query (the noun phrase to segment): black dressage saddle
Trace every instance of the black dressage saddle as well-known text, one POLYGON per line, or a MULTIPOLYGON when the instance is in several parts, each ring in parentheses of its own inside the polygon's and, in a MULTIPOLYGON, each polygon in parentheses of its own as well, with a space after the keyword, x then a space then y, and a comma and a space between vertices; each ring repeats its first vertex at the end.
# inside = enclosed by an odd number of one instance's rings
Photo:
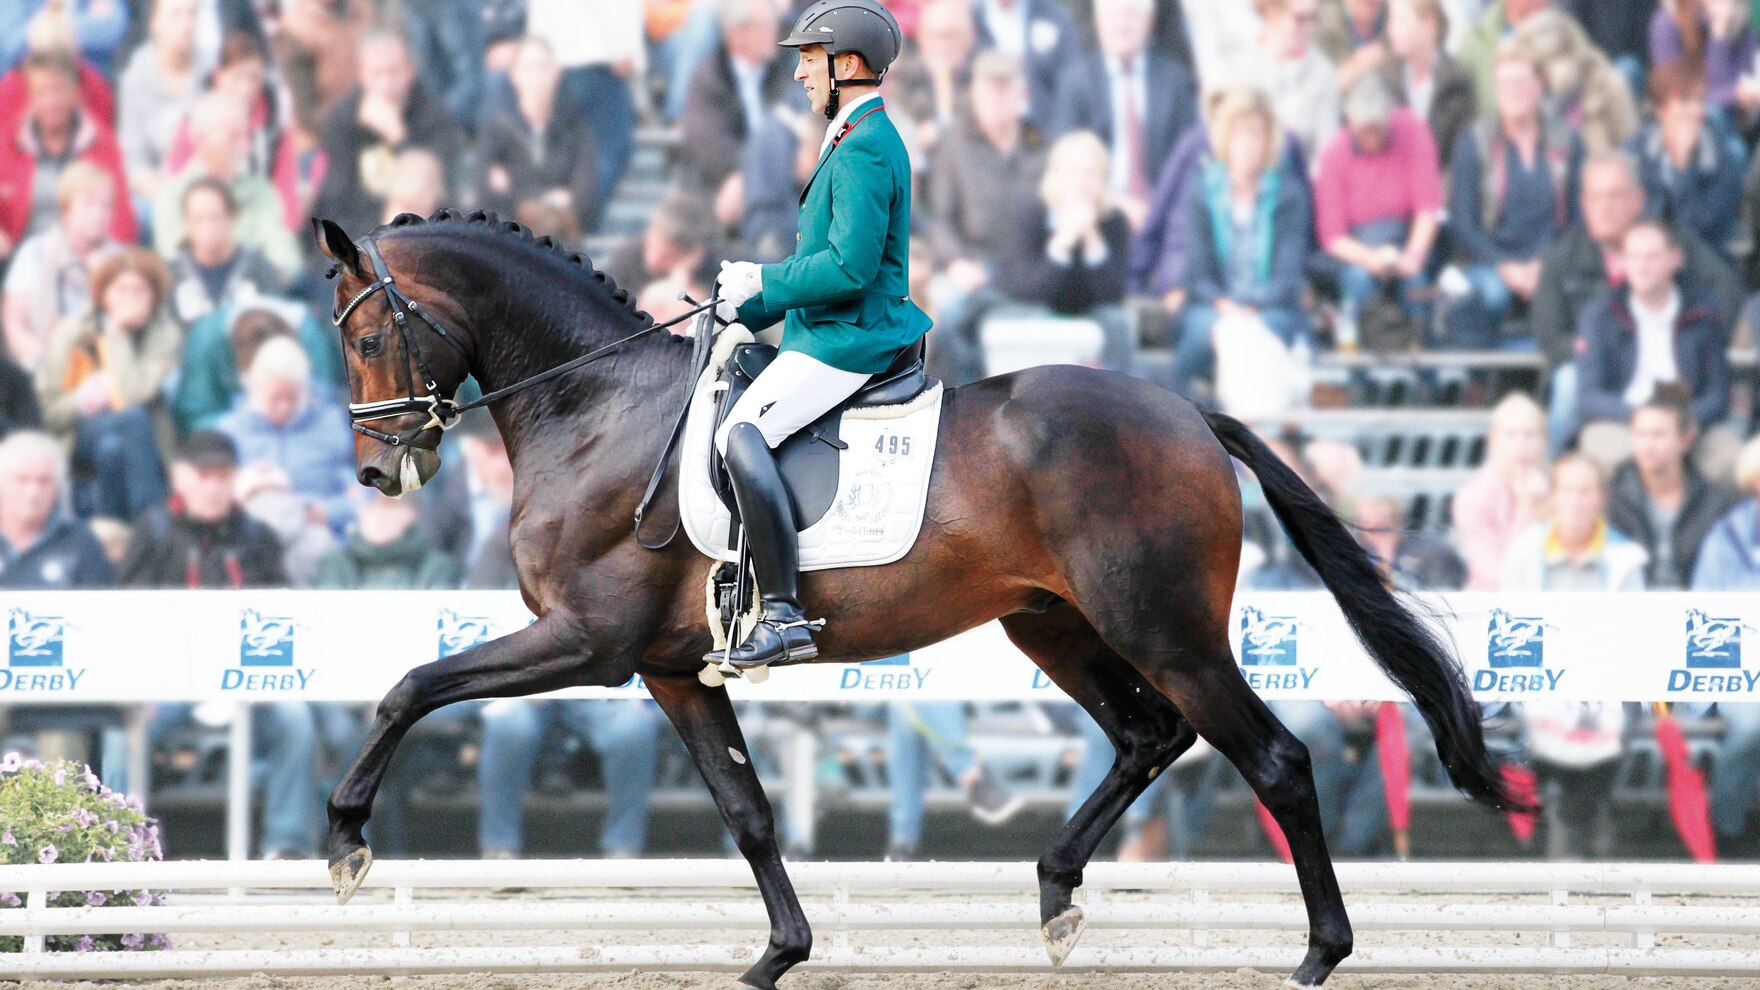
MULTIPOLYGON (((924 343, 921 339, 901 352, 884 372, 876 375, 849 399, 785 441, 776 450, 780 470, 789 492, 797 530, 802 532, 820 520, 833 504, 839 487, 839 452, 848 446, 840 437, 841 418, 845 409, 897 405, 914 399, 937 381, 926 376, 924 365, 924 343)), ((721 394, 715 418, 717 429, 753 380, 777 357, 778 349, 768 344, 748 343, 735 347, 719 379, 729 386, 721 394)), ((716 493, 737 519, 737 511, 726 469, 719 452, 712 450, 711 477, 716 493)))

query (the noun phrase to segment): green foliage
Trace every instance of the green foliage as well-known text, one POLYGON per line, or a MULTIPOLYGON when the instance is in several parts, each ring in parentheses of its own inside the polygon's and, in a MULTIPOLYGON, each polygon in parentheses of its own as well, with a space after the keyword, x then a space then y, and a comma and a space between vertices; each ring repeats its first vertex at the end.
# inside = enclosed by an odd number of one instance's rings
MULTIPOLYGON (((45 764, 35 759, 20 761, 16 753, 0 759, 0 864, 68 863, 159 860, 162 855, 157 823, 144 812, 139 802, 106 788, 86 766, 68 761, 45 764)), ((119 934, 47 936, 45 943, 50 951, 109 951, 163 949, 171 944, 163 934, 119 934)), ((50 907, 125 905, 142 906, 164 904, 162 894, 144 890, 52 891, 47 898, 50 907)), ((25 892, 0 892, 0 909, 24 907, 25 892)), ((0 936, 0 952, 22 951, 21 936, 0 936)))

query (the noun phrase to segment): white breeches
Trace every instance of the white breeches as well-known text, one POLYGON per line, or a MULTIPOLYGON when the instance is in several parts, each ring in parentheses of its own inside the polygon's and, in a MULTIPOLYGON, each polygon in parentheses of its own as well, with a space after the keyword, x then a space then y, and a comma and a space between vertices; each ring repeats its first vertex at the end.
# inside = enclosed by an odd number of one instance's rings
POLYGON ((871 375, 840 370, 798 351, 784 351, 752 382, 717 430, 715 440, 717 449, 725 456, 729 432, 738 423, 753 423, 759 427, 769 447, 774 449, 788 437, 807 426, 853 394, 871 379, 871 375))

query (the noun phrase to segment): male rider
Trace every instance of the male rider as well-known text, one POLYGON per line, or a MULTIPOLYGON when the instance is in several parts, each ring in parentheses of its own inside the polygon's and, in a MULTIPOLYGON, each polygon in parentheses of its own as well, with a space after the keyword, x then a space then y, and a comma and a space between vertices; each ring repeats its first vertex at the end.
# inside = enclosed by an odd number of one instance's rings
POLYGON ((802 13, 782 46, 798 50, 795 78, 803 83, 813 108, 830 120, 816 167, 801 198, 796 254, 779 264, 722 262, 720 297, 738 309, 738 321, 754 329, 785 322, 779 356, 751 384, 716 433, 716 442, 726 461, 750 551, 761 601, 761 617, 743 643, 705 658, 743 668, 818 655, 811 629, 798 595, 798 543, 796 522, 772 449, 850 396, 928 331, 931 321, 907 296, 911 176, 906 150, 875 89, 901 48, 902 36, 895 18, 877 0, 819 0, 802 13))

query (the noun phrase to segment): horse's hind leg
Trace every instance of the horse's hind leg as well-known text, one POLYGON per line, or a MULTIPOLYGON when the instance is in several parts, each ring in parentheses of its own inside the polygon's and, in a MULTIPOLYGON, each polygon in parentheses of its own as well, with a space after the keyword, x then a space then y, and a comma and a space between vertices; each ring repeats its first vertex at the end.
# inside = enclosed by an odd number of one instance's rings
POLYGON ((1153 664, 1136 661, 1137 668, 1187 715, 1198 733, 1234 764, 1278 823, 1288 841, 1309 917, 1309 952, 1288 983, 1300 987, 1318 987, 1352 950, 1352 931, 1324 838, 1308 752, 1304 744, 1280 723, 1242 678, 1223 635, 1196 632, 1203 626, 1195 622, 1176 632, 1139 631, 1119 637, 1128 644, 1126 656, 1158 658, 1153 664), (1148 646, 1148 635, 1160 640, 1159 647, 1148 646))
POLYGON ((749 752, 724 687, 706 688, 694 676, 645 679, 650 693, 678 731, 711 792, 716 805, 741 852, 751 866, 771 922, 771 936, 765 953, 739 978, 741 983, 758 990, 775 990, 776 981, 793 966, 808 959, 812 940, 810 929, 782 862, 775 833, 773 814, 751 762, 749 752))
POLYGON ((1118 819, 1156 777, 1195 741, 1196 735, 1175 706, 1105 643, 1075 607, 1061 606, 1042 614, 1020 613, 1001 620, 1011 640, 1097 721, 1115 748, 1116 758, 1105 779, 1057 835, 1038 863, 1041 899, 1042 938, 1054 966, 1061 966, 1081 934, 1082 913, 1071 904, 1073 889, 1081 884, 1083 869, 1118 819))

